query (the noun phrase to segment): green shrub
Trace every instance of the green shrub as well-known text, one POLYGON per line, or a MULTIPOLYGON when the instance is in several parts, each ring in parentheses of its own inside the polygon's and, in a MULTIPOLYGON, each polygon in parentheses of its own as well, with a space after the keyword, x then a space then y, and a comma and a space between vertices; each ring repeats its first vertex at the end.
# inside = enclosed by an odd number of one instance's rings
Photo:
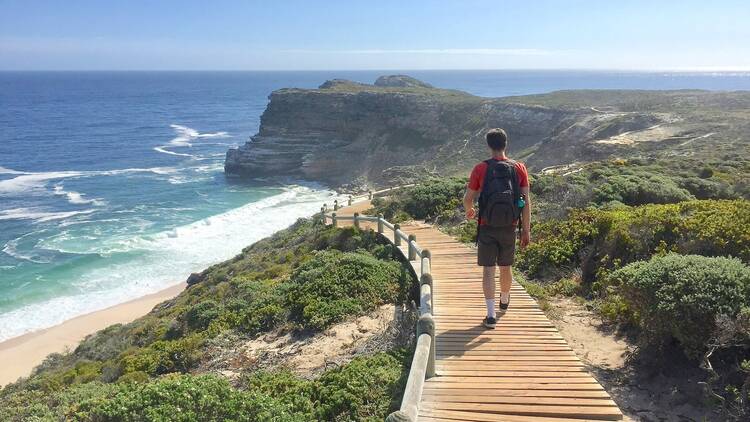
POLYGON ((631 318, 642 331, 644 338, 649 344, 660 345, 672 339, 676 339, 689 357, 697 358, 705 351, 709 340, 716 327, 716 320, 719 315, 735 317, 743 306, 750 304, 750 268, 737 259, 670 254, 631 264, 611 273, 611 283, 619 288, 619 292, 628 307, 631 318))
POLYGON ((723 182, 715 180, 696 177, 688 177, 682 179, 678 182, 679 186, 683 188, 699 199, 729 199, 736 196, 734 192, 729 185, 723 182))
POLYGON ((286 308, 283 295, 278 283, 265 280, 260 281, 246 281, 241 283, 238 287, 239 297, 242 301, 234 301, 230 308, 239 317, 238 326, 245 332, 252 334, 270 330, 282 322, 286 314, 286 308))
POLYGON ((439 215, 447 210, 451 210, 457 208, 461 204, 461 200, 466 188, 466 179, 454 177, 446 179, 438 179, 427 181, 406 190, 403 196, 403 208, 406 213, 417 219, 425 219, 439 215))
POLYGON ((356 358, 346 365, 340 368, 328 371, 318 379, 320 403, 316 413, 320 421, 382 421, 389 412, 398 408, 408 372, 402 366, 402 362, 411 358, 401 353, 381 353, 368 357, 362 357, 356 358))
POLYGON ((63 374, 63 382, 68 385, 76 383, 83 383, 98 380, 101 378, 102 362, 94 362, 82 360, 77 362, 76 362, 74 366, 63 374))
POLYGON ((575 296, 579 294, 581 290, 581 286, 579 282, 573 279, 569 278, 564 278, 550 284, 547 288, 550 294, 557 296, 569 296, 567 297, 575 296))
POLYGON ((202 336, 196 334, 177 340, 164 340, 155 342, 147 347, 140 348, 125 352, 121 360, 122 372, 125 374, 140 371, 153 375, 164 374, 174 372, 185 372, 192 368, 200 359, 202 355, 202 347, 204 340, 202 336))
POLYGON ((189 328, 196 330, 202 330, 207 328, 209 324, 221 314, 221 308, 214 300, 206 300, 198 303, 189 310, 186 315, 186 321, 189 328))
POLYGON ((404 294, 407 279, 399 264, 392 262, 383 262, 369 255, 358 253, 343 253, 339 251, 331 250, 316 253, 313 258, 300 266, 292 275, 289 284, 286 288, 292 318, 308 328, 321 329, 341 320, 348 315, 359 315, 385 303, 393 302, 404 294))
POLYGON ((673 203, 695 199, 688 191, 678 186, 671 178, 643 173, 632 175, 615 175, 607 178, 605 182, 594 188, 594 201, 599 204, 603 204, 615 201, 628 205, 637 205, 653 203, 660 204, 673 203))
POLYGON ((277 371, 259 371, 250 375, 245 381, 245 388, 255 393, 277 398, 282 401, 297 414, 302 415, 308 415, 306 420, 314 420, 313 415, 315 411, 316 402, 319 392, 317 382, 308 380, 295 375, 287 370, 279 370, 277 371))
POLYGON ((450 235, 453 236, 459 241, 463 243, 471 244, 475 243, 476 239, 477 231, 477 223, 475 219, 470 221, 464 221, 458 224, 453 226, 449 225, 442 227, 445 232, 450 235))
POLYGON ((445 179, 432 179, 414 186, 400 190, 387 199, 377 198, 372 202, 373 208, 372 213, 382 213, 385 218, 392 222, 399 222, 414 219, 433 219, 447 212, 452 212, 460 207, 466 184, 466 178, 453 177, 445 179))
POLYGON ((245 392, 232 388, 226 380, 210 375, 170 375, 146 384, 118 384, 121 388, 107 400, 91 404, 88 411, 91 415, 90 421, 122 421, 216 421, 239 420, 275 421, 293 421, 300 420, 299 415, 292 411, 289 406, 268 395, 251 392, 245 392))
POLYGON ((35 390, 21 390, 11 394, 4 394, 0 399, 0 420, 11 422, 44 421, 86 421, 91 420, 92 416, 89 411, 91 407, 106 400, 105 399, 119 389, 115 384, 105 384, 98 382, 89 382, 72 386, 63 390, 46 392, 35 390))
POLYGON ((117 357, 121 351, 131 346, 133 339, 127 335, 127 326, 120 324, 115 324, 102 330, 95 334, 87 336, 75 349, 75 354, 83 359, 103 361, 117 357))

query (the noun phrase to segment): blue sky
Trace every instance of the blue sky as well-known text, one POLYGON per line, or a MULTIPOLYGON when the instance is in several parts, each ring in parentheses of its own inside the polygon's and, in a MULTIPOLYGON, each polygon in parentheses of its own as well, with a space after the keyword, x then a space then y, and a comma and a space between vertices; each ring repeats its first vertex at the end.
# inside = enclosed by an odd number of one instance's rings
POLYGON ((720 70, 750 70, 750 3, 746 1, 605 1, 564 0, 534 1, 411 1, 407 0, 347 1, 239 1, 217 0, 194 1, 92 0, 0 0, 0 69, 69 70, 125 70, 129 69, 220 70, 400 69, 545 69, 720 70))

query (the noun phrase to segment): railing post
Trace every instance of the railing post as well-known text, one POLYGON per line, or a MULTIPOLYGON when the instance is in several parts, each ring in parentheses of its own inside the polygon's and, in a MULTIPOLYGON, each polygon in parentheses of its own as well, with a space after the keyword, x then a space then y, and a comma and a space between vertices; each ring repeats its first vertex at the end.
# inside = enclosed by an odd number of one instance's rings
POLYGON ((400 410, 393 412, 386 417, 386 422, 413 422, 408 415, 404 412, 400 410))
MULTIPOLYGON (((424 273, 420 279, 420 295, 421 291, 423 285, 430 285, 431 305, 431 311, 434 315, 435 309, 434 292, 433 279, 430 273, 424 273)), ((423 262, 424 264, 424 259, 423 262)))
POLYGON ((435 325, 434 320, 431 314, 424 314, 419 317, 417 328, 417 339, 423 332, 428 334, 433 338, 430 347, 429 356, 425 376, 428 379, 435 376, 435 358, 436 354, 435 349, 435 325))
POLYGON ((384 232, 384 220, 382 212, 381 214, 378 214, 377 229, 378 233, 381 234, 384 232))
POLYGON ((431 253, 428 249, 424 249, 422 252, 421 271, 421 275, 430 274, 431 276, 431 253))
POLYGON ((353 221, 354 227, 358 229, 360 228, 359 217, 359 213, 355 212, 353 216, 353 221))
POLYGON ((394 231, 394 245, 398 247, 399 246, 401 245, 401 239, 399 235, 398 236, 398 232, 400 229, 400 225, 398 224, 394 224, 393 233, 394 231))
POLYGON ((416 235, 410 234, 408 237, 408 261, 412 261, 416 259, 416 247, 415 249, 414 244, 416 241, 416 235))
POLYGON ((351 206, 353 202, 352 196, 350 194, 348 197, 348 206, 351 206))
POLYGON ((339 208, 338 200, 334 200, 334 208, 333 206, 334 211, 337 211, 339 208))
POLYGON ((333 227, 337 227, 337 215, 336 213, 332 213, 331 217, 332 221, 332 225, 333 227))

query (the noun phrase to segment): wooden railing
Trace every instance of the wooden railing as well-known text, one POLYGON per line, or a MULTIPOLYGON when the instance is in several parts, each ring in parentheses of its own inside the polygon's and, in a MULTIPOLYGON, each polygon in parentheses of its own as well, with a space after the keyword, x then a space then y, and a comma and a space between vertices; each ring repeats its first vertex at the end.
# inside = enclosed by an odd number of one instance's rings
MULTIPOLYGON (((339 215, 335 212, 328 214, 325 206, 320 210, 324 225, 330 221, 335 228, 341 221, 352 221, 355 227, 360 227, 360 222, 377 222, 377 232, 385 237, 398 247, 407 241, 407 257, 410 262, 420 258, 420 294, 419 317, 416 329, 416 345, 408 378, 405 388, 400 410, 392 413, 387 417, 386 421, 416 421, 425 379, 435 377, 435 325, 433 317, 434 307, 432 293, 431 254, 429 250, 420 248, 414 235, 408 235, 401 230, 399 224, 393 224, 384 219, 382 215, 376 216, 363 216, 358 213, 348 216, 339 215)), ((372 199, 373 193, 369 192, 368 198, 372 199)), ((338 212, 338 202, 334 206, 338 212)), ((348 203, 352 204, 351 196, 348 203)))
MULTIPOLYGON (((361 194, 356 196, 349 195, 347 201, 347 206, 351 206, 355 202, 366 200, 371 200, 376 197, 383 196, 388 193, 401 189, 409 187, 416 186, 413 184, 407 184, 384 189, 376 191, 369 191, 365 194, 361 194)), ((339 204, 338 198, 333 203, 332 211, 336 211, 344 205, 339 204)), ((321 208, 321 213, 324 214, 329 210, 328 204, 324 204, 321 208)))

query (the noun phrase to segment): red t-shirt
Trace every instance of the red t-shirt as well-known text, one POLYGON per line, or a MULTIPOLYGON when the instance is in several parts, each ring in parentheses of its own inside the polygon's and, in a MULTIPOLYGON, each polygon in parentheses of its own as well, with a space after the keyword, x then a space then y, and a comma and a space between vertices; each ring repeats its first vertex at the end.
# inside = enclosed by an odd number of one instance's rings
MULTIPOLYGON (((483 182, 485 177, 488 165, 483 161, 476 165, 472 170, 467 187, 472 190, 477 191, 481 191, 483 182)), ((519 180, 519 186, 522 188, 531 186, 529 184, 528 173, 524 164, 520 162, 515 162, 516 173, 519 180)), ((503 161, 508 159, 494 159, 498 161, 503 160, 503 161)), ((481 219, 479 220, 480 224, 482 224, 481 219)))

